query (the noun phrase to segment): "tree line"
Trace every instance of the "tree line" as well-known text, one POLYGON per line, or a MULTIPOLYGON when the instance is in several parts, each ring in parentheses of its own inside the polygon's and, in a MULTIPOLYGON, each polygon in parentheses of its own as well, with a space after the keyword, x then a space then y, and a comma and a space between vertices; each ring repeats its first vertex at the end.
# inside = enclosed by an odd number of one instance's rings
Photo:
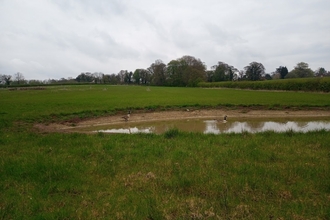
POLYGON ((310 69, 308 64, 304 62, 299 63, 290 71, 284 66, 280 66, 271 73, 266 73, 263 64, 258 62, 252 62, 241 70, 239 70, 233 66, 224 62, 219 62, 208 70, 205 64, 199 59, 189 55, 173 60, 166 64, 161 60, 157 60, 145 69, 136 69, 133 73, 132 71, 122 70, 116 74, 105 74, 101 72, 82 72, 75 78, 62 78, 59 80, 47 80, 43 81, 33 80, 25 81, 23 74, 19 72, 12 77, 11 75, 0 75, 0 84, 5 85, 44 84, 88 83, 105 84, 135 84, 144 85, 167 86, 197 86, 198 83, 203 82, 238 81, 246 80, 247 81, 253 81, 277 79, 299 78, 312 77, 323 77, 330 76, 330 72, 321 67, 314 71, 310 69))

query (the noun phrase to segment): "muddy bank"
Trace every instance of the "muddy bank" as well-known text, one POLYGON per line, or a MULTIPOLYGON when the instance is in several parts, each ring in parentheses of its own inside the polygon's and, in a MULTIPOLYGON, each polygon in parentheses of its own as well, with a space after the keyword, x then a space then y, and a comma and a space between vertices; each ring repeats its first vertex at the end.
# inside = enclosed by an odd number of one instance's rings
POLYGON ((115 124, 135 122, 154 121, 160 120, 161 121, 167 120, 186 119, 193 118, 204 119, 222 119, 226 115, 228 116, 228 120, 234 119, 255 118, 292 118, 297 117, 301 118, 305 117, 307 118, 330 117, 330 111, 322 110, 251 110, 247 109, 229 110, 207 109, 196 110, 184 109, 186 110, 174 111, 167 111, 145 112, 136 112, 132 111, 129 119, 127 122, 121 117, 125 115, 116 115, 104 117, 90 119, 74 122, 52 123, 47 125, 43 124, 36 124, 35 127, 39 132, 74 132, 78 128, 84 128, 92 126, 99 126, 115 124))

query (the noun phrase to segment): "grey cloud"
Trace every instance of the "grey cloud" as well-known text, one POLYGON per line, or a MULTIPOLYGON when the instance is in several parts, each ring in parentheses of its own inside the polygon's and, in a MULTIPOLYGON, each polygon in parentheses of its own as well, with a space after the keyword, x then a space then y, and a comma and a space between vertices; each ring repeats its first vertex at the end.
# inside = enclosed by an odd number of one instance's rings
POLYGON ((165 63, 185 55, 191 55, 199 58, 210 67, 219 61, 223 61, 242 69, 252 61, 263 62, 267 72, 271 72, 280 65, 286 65, 289 69, 302 61, 309 63, 311 68, 315 69, 321 66, 330 71, 330 27, 329 0, 288 1, 282 0, 267 2, 260 0, 207 0, 203 1, 187 0, 171 0, 159 2, 148 0, 135 1, 131 0, 92 1, 84 0, 37 0, 31 1, 5 0, 0 2, 0 49, 0 74, 13 74, 21 71, 27 79, 35 78, 42 79, 75 76, 84 71, 99 71, 107 73, 116 73, 123 69, 133 71, 137 68, 146 68, 157 59, 162 59, 165 63))

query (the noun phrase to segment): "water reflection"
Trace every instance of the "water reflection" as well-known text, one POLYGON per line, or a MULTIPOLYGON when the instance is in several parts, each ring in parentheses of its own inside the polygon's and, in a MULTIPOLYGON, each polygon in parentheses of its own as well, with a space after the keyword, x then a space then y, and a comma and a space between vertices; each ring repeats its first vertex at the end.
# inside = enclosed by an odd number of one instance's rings
POLYGON ((132 128, 128 128, 112 129, 99 130, 96 132, 113 133, 124 133, 128 134, 141 133, 152 133, 152 132, 154 129, 152 127, 148 128, 140 128, 134 127, 132 128))
POLYGON ((127 123, 110 127, 104 127, 97 129, 93 127, 93 132, 116 133, 125 133, 129 134, 140 133, 152 133, 161 134, 172 128, 176 128, 182 131, 193 132, 198 132, 208 134, 235 133, 249 132, 254 133, 267 131, 284 132, 291 130, 295 132, 305 132, 324 129, 326 130, 330 130, 330 120, 308 121, 299 120, 279 121, 274 120, 272 121, 263 121, 250 119, 243 121, 232 121, 225 123, 214 120, 207 120, 191 119, 189 120, 161 121, 153 122, 127 123))
POLYGON ((268 122, 255 122, 257 123, 249 122, 240 122, 226 123, 221 126, 215 121, 205 121, 206 125, 206 129, 205 129, 204 133, 220 134, 221 133, 238 133, 247 132, 254 133, 267 131, 284 132, 291 130, 295 132, 305 132, 324 129, 326 130, 330 130, 330 122, 322 122, 324 121, 319 122, 315 121, 309 122, 299 122, 289 121, 284 123, 282 122, 266 121, 268 122))

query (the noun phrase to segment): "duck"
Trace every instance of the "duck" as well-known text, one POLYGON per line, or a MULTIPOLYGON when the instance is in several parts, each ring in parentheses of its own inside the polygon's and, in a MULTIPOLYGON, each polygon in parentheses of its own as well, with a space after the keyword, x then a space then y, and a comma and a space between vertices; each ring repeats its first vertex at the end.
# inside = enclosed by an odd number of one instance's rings
POLYGON ((128 121, 130 117, 131 111, 128 111, 127 115, 121 117, 126 121, 128 121))

